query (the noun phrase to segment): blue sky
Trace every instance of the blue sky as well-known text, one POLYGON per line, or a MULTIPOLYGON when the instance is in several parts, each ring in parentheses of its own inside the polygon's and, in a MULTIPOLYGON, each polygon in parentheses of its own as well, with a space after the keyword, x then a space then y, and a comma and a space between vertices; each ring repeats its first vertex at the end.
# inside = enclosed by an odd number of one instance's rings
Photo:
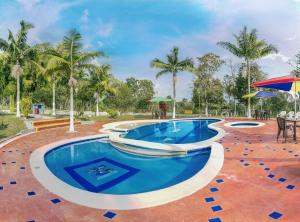
MULTIPOLYGON (((260 37, 277 46, 281 50, 279 54, 270 56, 259 61, 264 71, 268 73, 270 77, 288 74, 292 68, 288 61, 300 50, 300 0, 255 0, 249 1, 237 0, 110 0, 0 0, 0 37, 7 38, 7 29, 17 30, 19 21, 24 19, 33 23, 36 27, 30 32, 29 39, 31 44, 47 41, 55 43, 61 40, 66 32, 72 28, 78 29, 83 34, 85 50, 102 50, 109 56, 108 60, 98 59, 99 63, 107 62, 112 64, 114 76, 123 79, 130 76, 153 80, 155 84, 155 89, 159 95, 167 95, 171 94, 170 76, 164 76, 157 80, 154 77, 157 70, 150 68, 149 64, 152 59, 156 57, 163 59, 165 54, 175 45, 180 47, 181 58, 190 57, 194 58, 208 52, 218 53, 225 60, 232 59, 235 63, 240 61, 221 48, 217 47, 215 42, 232 40, 232 33, 236 33, 245 25, 251 28, 257 28, 260 37)), ((179 74, 178 93, 179 99, 191 96, 192 74, 183 73, 179 74)), ((221 77, 229 71, 224 66, 216 76, 221 77)))

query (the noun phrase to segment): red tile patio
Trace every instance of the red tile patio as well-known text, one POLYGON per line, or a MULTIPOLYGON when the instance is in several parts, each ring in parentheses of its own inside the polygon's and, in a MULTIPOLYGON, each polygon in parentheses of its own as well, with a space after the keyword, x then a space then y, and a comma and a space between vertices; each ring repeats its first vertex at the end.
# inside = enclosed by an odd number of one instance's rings
POLYGON ((204 188, 190 196, 171 203, 160 206, 145 209, 124 211, 115 210, 102 210, 89 208, 71 203, 56 195, 51 193, 38 183, 31 173, 29 162, 30 153, 41 146, 53 142, 63 139, 87 135, 97 134, 101 124, 77 126, 77 132, 72 134, 66 132, 68 128, 59 128, 35 133, 19 139, 7 145, 0 150, 0 221, 22 222, 31 221, 41 222, 84 221, 92 222, 97 221, 145 222, 172 222, 204 222, 217 217, 223 222, 245 222, 282 221, 295 222, 300 221, 300 191, 300 146, 292 143, 276 143, 275 139, 276 131, 276 122, 271 120, 266 122, 265 126, 259 128, 245 129, 227 128, 220 124, 227 132, 224 138, 219 141, 224 145, 225 158, 223 167, 219 175, 204 188), (280 218, 276 220, 269 216, 273 211, 281 214, 280 218), (111 219, 102 216, 108 211, 117 214, 111 219), (222 210, 213 212, 212 206, 220 206, 222 210), (210 196, 215 200, 208 203, 204 200, 210 196), (54 204, 51 200, 58 198, 61 202, 54 204), (29 196, 27 192, 35 191, 35 195, 29 196), (210 192, 213 187, 218 188, 217 192, 210 192), (275 176, 269 179, 269 173, 275 176), (10 184, 13 180, 17 184, 10 184))

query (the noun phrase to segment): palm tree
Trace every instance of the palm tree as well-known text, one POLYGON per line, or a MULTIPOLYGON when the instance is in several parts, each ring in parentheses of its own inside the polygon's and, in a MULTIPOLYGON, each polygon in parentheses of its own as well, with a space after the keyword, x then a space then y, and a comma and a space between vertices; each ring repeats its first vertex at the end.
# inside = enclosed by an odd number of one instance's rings
POLYGON ((91 79, 92 87, 94 87, 95 92, 94 97, 96 101, 96 116, 99 116, 99 102, 100 100, 104 95, 107 92, 115 93, 115 89, 111 86, 110 72, 111 66, 107 64, 104 64, 91 71, 91 79))
POLYGON ((20 76, 22 75, 23 71, 23 70, 22 66, 27 62, 31 60, 34 56, 34 49, 29 47, 27 43, 27 37, 28 31, 34 27, 31 23, 26 22, 22 20, 20 23, 21 28, 20 29, 15 36, 13 34, 11 30, 9 30, 8 40, 0 39, 0 48, 8 58, 8 60, 11 66, 11 75, 16 79, 17 83, 17 109, 16 116, 19 117, 21 116, 20 109, 20 76))
MULTIPOLYGON (((243 58, 246 64, 248 80, 248 92, 250 95, 251 91, 251 86, 250 77, 251 75, 250 70, 250 66, 252 62, 258 59, 266 56, 273 53, 277 53, 277 49, 272 45, 271 44, 267 44, 264 40, 259 40, 257 36, 257 29, 252 29, 249 33, 248 31, 246 26, 245 26, 239 35, 234 35, 235 41, 236 39, 236 44, 229 42, 218 42, 217 44, 231 52, 234 55, 240 58, 243 58)), ((251 110, 250 97, 248 97, 248 118, 251 118, 251 110)))
POLYGON ((185 59, 181 61, 180 62, 178 57, 179 49, 178 47, 174 47, 171 51, 171 54, 166 55, 167 62, 164 62, 156 58, 151 62, 151 67, 158 68, 162 70, 156 74, 156 78, 160 77, 160 76, 165 74, 170 73, 172 74, 173 84, 173 113, 172 118, 176 118, 176 89, 177 73, 180 72, 184 71, 188 71, 192 72, 193 70, 193 63, 192 59, 188 58, 185 59))
POLYGON ((53 73, 59 71, 68 75, 69 80, 68 84, 70 88, 70 122, 69 131, 74 133, 74 98, 73 100, 74 88, 78 82, 75 77, 79 70, 92 68, 96 69, 96 65, 91 63, 91 60, 103 54, 99 52, 86 52, 82 51, 83 47, 81 42, 82 38, 80 33, 75 30, 71 30, 63 39, 61 46, 61 51, 53 50, 49 49, 46 53, 52 57, 49 62, 50 65, 47 68, 49 72, 53 73))

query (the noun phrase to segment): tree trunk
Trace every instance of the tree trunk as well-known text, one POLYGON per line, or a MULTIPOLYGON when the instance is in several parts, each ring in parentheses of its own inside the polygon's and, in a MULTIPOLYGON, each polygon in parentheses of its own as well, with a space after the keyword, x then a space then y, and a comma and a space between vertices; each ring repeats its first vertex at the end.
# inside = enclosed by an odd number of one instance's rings
MULTIPOLYGON (((246 60, 247 71, 248 81, 248 94, 252 93, 251 92, 251 88, 250 75, 250 67, 249 60, 246 60)), ((250 99, 252 98, 248 97, 248 118, 251 118, 251 108, 250 99)))
POLYGON ((75 131, 74 128, 74 113, 73 109, 74 110, 73 96, 73 92, 74 90, 72 85, 70 88, 70 123, 69 130, 70 132, 74 132, 75 131))
POLYGON ((96 101, 96 116, 99 116, 99 99, 97 96, 96 101))
POLYGON ((21 76, 17 75, 17 104, 16 117, 21 117, 20 108, 20 77, 21 76))
POLYGON ((53 95, 52 108, 52 115, 55 116, 56 114, 56 106, 55 101, 56 93, 55 95, 56 91, 55 88, 56 86, 54 78, 53 80, 53 84, 52 91, 53 95))
POLYGON ((172 117, 173 119, 176 118, 176 85, 177 77, 175 72, 173 72, 173 113, 172 117))
POLYGON ((207 96, 206 87, 204 90, 205 95, 204 93, 205 99, 205 115, 207 118, 208 114, 208 105, 207 96))
POLYGON ((234 96, 234 116, 236 116, 236 100, 234 96))

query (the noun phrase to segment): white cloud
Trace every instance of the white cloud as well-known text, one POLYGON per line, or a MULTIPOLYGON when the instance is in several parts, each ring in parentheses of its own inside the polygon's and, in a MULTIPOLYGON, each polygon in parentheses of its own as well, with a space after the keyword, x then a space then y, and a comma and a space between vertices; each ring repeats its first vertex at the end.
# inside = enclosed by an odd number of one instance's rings
POLYGON ((98 22, 98 29, 97 34, 102 37, 107 37, 111 35, 113 31, 114 27, 114 24, 110 22, 108 22, 106 23, 99 19, 98 22))
POLYGON ((19 2, 22 6, 23 7, 28 11, 35 7, 40 1, 41 0, 17 0, 17 2, 19 2))
POLYGON ((80 17, 80 21, 84 23, 86 23, 87 22, 89 17, 89 13, 88 9, 84 9, 82 16, 80 17))
POLYGON ((280 59, 282 62, 287 63, 290 59, 290 57, 284 55, 280 52, 276 54, 271 54, 263 58, 264 59, 269 59, 273 60, 280 59))

